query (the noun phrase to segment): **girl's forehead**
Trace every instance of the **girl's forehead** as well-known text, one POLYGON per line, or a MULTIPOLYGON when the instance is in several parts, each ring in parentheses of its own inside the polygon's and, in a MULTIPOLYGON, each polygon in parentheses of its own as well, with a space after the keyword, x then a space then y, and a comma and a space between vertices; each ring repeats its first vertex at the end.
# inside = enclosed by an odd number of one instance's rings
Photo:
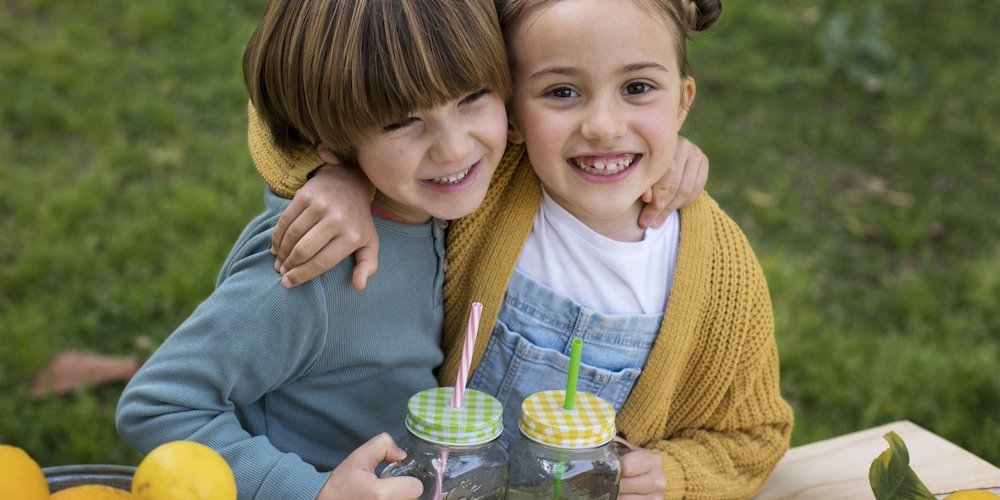
POLYGON ((634 0, 560 0, 546 3, 529 14, 516 26, 510 40, 514 63, 518 71, 528 69, 523 66, 551 65, 555 68, 612 65, 625 67, 635 63, 644 64, 649 62, 669 67, 673 71, 676 67, 676 41, 665 15, 654 15, 651 7, 634 0))

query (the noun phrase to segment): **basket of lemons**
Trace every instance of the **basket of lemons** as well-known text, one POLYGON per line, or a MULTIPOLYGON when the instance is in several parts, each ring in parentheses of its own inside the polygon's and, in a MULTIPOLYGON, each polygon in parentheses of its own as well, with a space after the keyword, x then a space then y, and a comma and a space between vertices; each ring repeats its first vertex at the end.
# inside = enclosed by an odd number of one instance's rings
POLYGON ((77 465, 42 468, 27 452, 16 446, 0 445, 0 499, 47 500, 233 500, 237 498, 235 481, 230 467, 219 454, 207 446, 191 441, 173 441, 159 446, 144 457, 137 467, 114 465, 77 465))

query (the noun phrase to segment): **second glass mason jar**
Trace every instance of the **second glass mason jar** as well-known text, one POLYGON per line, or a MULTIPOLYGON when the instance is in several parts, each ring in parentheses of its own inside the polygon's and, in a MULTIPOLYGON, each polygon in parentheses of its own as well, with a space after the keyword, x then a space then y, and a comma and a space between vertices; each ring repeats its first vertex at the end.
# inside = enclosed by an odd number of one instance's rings
POLYGON ((615 432, 615 412, 610 404, 593 394, 577 393, 573 410, 564 410, 565 391, 554 390, 536 393, 523 400, 519 426, 522 436, 512 444, 510 452, 510 466, 506 498, 510 500, 533 499, 616 499, 618 492, 620 467, 619 458, 612 443, 615 432))
POLYGON ((507 473, 507 455, 496 439, 502 432, 502 406, 496 399, 484 393, 470 389, 464 390, 461 408, 451 408, 454 388, 439 387, 419 392, 410 398, 405 424, 409 433, 398 443, 408 454, 403 461, 392 463, 383 470, 381 477, 411 476, 421 480, 425 491, 420 499, 483 500, 503 499, 507 473))

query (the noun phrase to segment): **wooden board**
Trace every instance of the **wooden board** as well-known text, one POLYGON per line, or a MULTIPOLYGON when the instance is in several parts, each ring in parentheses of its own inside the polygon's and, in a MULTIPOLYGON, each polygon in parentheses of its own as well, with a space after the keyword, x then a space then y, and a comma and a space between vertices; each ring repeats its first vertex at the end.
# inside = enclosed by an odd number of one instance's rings
POLYGON ((1000 493, 1000 469, 960 447, 909 421, 900 421, 790 449, 779 463, 764 489, 755 498, 759 500, 788 499, 874 499, 868 478, 868 471, 873 460, 889 446, 882 436, 892 430, 904 440, 910 455, 910 465, 928 488, 939 497, 961 489, 988 489, 1000 493))

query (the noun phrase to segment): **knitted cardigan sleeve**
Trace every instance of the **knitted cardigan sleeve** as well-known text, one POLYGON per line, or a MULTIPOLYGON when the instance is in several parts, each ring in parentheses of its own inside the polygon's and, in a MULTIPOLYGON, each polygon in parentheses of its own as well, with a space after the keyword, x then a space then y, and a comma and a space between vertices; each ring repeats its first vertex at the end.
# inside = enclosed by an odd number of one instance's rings
POLYGON ((287 198, 293 197, 296 191, 304 185, 310 173, 324 163, 312 147, 302 145, 290 150, 282 149, 277 146, 272 135, 257 113, 252 103, 248 103, 248 144, 251 156, 257 170, 274 192, 280 196, 287 198))
POLYGON ((668 482, 667 498, 748 498, 760 490, 788 446, 793 421, 792 412, 780 394, 778 357, 771 303, 764 274, 743 233, 712 199, 705 196, 682 212, 681 250, 670 303, 657 344, 642 377, 655 373, 635 389, 620 416, 620 427, 636 444, 661 451, 668 482))

